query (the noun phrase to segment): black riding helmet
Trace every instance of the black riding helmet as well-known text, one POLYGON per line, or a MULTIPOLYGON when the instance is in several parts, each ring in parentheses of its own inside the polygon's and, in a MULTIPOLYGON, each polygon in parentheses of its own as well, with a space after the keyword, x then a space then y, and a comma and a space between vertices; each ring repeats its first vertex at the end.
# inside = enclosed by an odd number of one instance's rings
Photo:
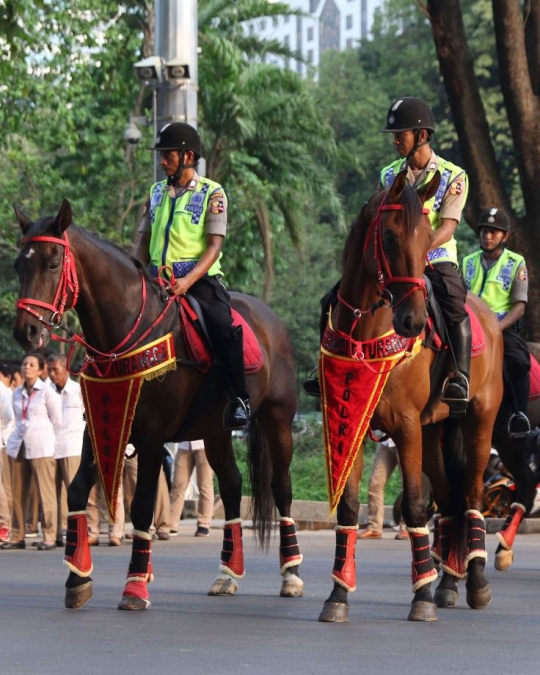
POLYGON ((435 132, 435 121, 432 109, 423 100, 413 97, 406 97, 394 101, 388 110, 386 122, 386 126, 380 130, 383 133, 393 133, 410 130, 414 131, 423 129, 427 130, 430 136, 435 132))
POLYGON ((154 149, 158 151, 163 150, 193 151, 197 161, 202 155, 202 146, 201 139, 196 129, 187 123, 179 122, 173 122, 167 124, 158 132, 154 149))
POLYGON ((478 222, 478 229, 486 227, 502 231, 507 233, 511 233, 511 223, 510 219, 504 210, 496 208, 491 208, 482 212, 478 222))

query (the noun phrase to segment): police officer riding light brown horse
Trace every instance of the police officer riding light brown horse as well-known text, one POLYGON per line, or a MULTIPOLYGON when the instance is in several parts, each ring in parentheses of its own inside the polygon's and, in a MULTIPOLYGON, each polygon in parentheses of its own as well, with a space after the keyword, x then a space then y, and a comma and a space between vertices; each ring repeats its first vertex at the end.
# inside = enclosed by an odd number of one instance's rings
MULTIPOLYGON (((435 155, 429 144, 435 125, 432 110, 418 98, 402 98, 391 105, 383 132, 393 133, 395 148, 401 157, 381 171, 379 192, 363 209, 351 231, 343 252, 343 274, 332 301, 324 307, 325 323, 319 365, 331 505, 337 500, 336 552, 333 573, 334 587, 321 612, 320 621, 348 621, 347 594, 357 586, 354 555, 358 524, 358 485, 361 475, 360 443, 368 425, 386 432, 396 442, 403 474, 404 492, 403 513, 412 544, 413 601, 408 619, 420 621, 436 621, 438 608, 457 604, 457 579, 467 577, 467 603, 478 610, 489 604, 491 593, 485 574, 485 523, 482 515, 483 475, 490 453, 492 429, 502 395, 502 335, 495 317, 484 303, 470 295, 466 303, 483 328, 483 350, 471 361, 471 324, 465 304, 466 291, 459 275, 454 232, 460 220, 467 191, 467 176, 461 168, 435 155), (448 576, 441 581, 433 599, 430 588, 437 575, 430 552, 425 505, 422 495, 422 468, 430 478, 441 513, 434 550, 448 576), (446 346, 442 360, 426 344, 426 274, 444 319, 437 322, 446 346), (439 374, 429 372, 434 364, 439 374), (366 380, 372 383, 366 393, 366 380)), ((314 381, 309 380, 306 387, 315 393, 314 381)))
POLYGON ((279 512, 281 596, 302 596, 302 582, 297 573, 302 557, 298 548, 294 521, 289 517, 292 495, 289 468, 292 455, 292 423, 296 408, 296 386, 291 344, 284 325, 270 309, 256 298, 236 293, 229 295, 222 284, 219 261, 226 225, 226 197, 220 185, 196 175, 195 164, 201 149, 197 131, 184 125, 172 125, 157 137, 168 179, 155 184, 150 191, 149 218, 142 226, 138 254, 149 244, 148 259, 162 283, 149 276, 141 264, 110 243, 72 224, 70 203, 64 202, 56 217, 43 217, 34 222, 15 210, 24 236, 16 265, 21 287, 14 336, 25 349, 43 349, 69 307, 77 311, 84 336, 72 336, 70 340, 84 345, 87 352, 82 374, 88 425, 84 439, 81 466, 68 491, 69 514, 65 561, 70 571, 66 584, 66 607, 81 607, 92 596, 92 568, 85 511, 89 492, 99 476, 107 487, 111 505, 126 443, 131 440, 138 454, 138 479, 131 511, 134 533, 131 562, 119 609, 145 609, 150 606, 148 583, 153 579, 150 530, 163 444, 167 441, 204 439, 208 459, 217 476, 226 517, 219 574, 208 594, 233 595, 244 572, 240 510, 242 480, 234 459, 230 427, 247 427, 255 528, 263 544, 267 544, 274 516, 274 502, 279 512), (184 339, 187 327, 178 310, 194 314, 193 307, 185 308, 187 290, 198 298, 217 357, 207 374, 200 371, 184 339), (238 323, 257 337, 260 358, 256 370, 245 378, 241 350, 242 332, 234 327, 238 323), (236 311, 234 326, 230 306, 236 311))

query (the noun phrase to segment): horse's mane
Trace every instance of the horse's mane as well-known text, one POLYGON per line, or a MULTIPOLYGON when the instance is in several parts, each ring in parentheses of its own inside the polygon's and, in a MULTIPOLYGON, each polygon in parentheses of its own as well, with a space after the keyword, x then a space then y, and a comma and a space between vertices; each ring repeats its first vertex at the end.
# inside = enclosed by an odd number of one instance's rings
MULTIPOLYGON (((344 267, 350 253, 354 252, 356 257, 362 254, 365 237, 369 227, 382 200, 389 193, 390 187, 373 195, 368 202, 364 205, 352 226, 345 244, 342 256, 342 266, 344 267)), ((413 233, 417 225, 422 214, 422 203, 415 189, 406 182, 398 203, 404 206, 401 223, 405 233, 408 235, 413 233)))
MULTIPOLYGON (((84 238, 91 241, 100 248, 106 249, 118 262, 122 262, 130 266, 134 265, 138 269, 148 276, 144 266, 136 259, 116 244, 106 239, 102 238, 99 234, 89 231, 82 227, 72 222, 67 231, 68 233, 74 230, 84 238)), ((45 216, 34 222, 26 236, 30 237, 50 234, 50 228, 56 217, 49 216, 45 216)))

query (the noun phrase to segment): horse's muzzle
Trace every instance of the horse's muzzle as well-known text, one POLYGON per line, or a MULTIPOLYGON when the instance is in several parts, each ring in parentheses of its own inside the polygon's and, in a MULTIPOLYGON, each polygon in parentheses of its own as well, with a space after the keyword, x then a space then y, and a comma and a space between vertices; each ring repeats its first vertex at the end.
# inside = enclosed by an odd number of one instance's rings
POLYGON ((50 340, 50 334, 47 328, 40 324, 29 321, 24 317, 18 317, 13 328, 13 334, 15 339, 24 350, 29 351, 40 351, 46 347, 50 340))

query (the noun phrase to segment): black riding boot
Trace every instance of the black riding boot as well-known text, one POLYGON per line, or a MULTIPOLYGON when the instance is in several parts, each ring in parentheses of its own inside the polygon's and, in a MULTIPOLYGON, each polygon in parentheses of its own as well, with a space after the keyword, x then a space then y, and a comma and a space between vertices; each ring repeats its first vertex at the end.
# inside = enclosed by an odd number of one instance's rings
POLYGON ((248 426, 250 417, 249 396, 246 388, 243 351, 243 330, 241 326, 237 326, 232 329, 232 337, 223 356, 223 359, 231 391, 232 399, 225 407, 223 419, 223 425, 225 430, 229 430, 242 429, 248 426))
MULTIPOLYGON (((328 321, 328 314, 331 306, 336 304, 337 299, 337 295, 339 287, 339 281, 321 300, 321 312, 319 320, 319 329, 321 343, 328 321)), ((316 366, 312 371, 307 379, 303 383, 304 391, 310 396, 317 397, 321 396, 320 384, 318 376, 318 369, 316 366)))
POLYGON ((453 350, 456 364, 456 371, 450 373, 444 382, 441 396, 441 400, 449 406, 450 412, 450 417, 457 418, 465 415, 469 398, 469 379, 472 341, 470 319, 468 315, 461 323, 452 325, 448 329, 450 343, 453 350))
POLYGON ((511 399, 513 413, 508 421, 508 433, 511 438, 523 438, 528 436, 531 432, 530 422, 527 416, 528 403, 530 386, 530 377, 528 372, 520 375, 512 375, 507 370, 506 364, 505 366, 506 387, 510 389, 513 394, 511 399))

